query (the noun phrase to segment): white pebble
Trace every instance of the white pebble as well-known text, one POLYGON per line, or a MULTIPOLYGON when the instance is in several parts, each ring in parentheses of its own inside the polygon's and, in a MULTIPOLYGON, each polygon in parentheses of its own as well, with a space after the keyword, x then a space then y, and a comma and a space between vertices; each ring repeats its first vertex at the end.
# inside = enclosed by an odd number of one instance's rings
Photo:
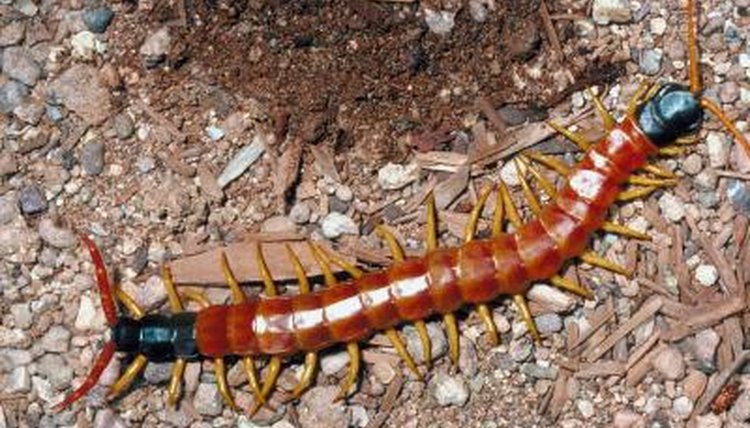
POLYGON ((359 233, 359 229, 356 223, 348 216, 335 212, 330 212, 323 220, 321 225, 323 234, 327 239, 335 239, 344 234, 349 234, 356 235, 359 233))
POLYGON ((726 166, 729 156, 729 144, 725 136, 718 132, 709 132, 706 138, 707 149, 709 157, 710 165, 713 168, 721 168, 726 166))
POLYGON ((669 220, 673 222, 678 222, 683 219, 685 212, 684 203, 674 195, 671 193, 665 193, 659 200, 659 206, 663 215, 669 220))
POLYGON ((587 419, 591 418, 595 414, 595 410, 592 402, 588 400, 578 400, 576 404, 579 411, 584 418, 587 419))
POLYGON ((657 17, 650 20, 650 30, 652 34, 660 36, 664 34, 666 30, 667 26, 666 20, 662 17, 657 17))
POLYGON ((701 264, 696 268, 695 273, 695 277, 698 282, 702 285, 706 287, 712 286, 717 282, 718 278, 718 271, 715 266, 706 264, 701 264))
POLYGON ((414 163, 405 166, 399 164, 389 163, 378 171, 378 182, 381 188, 388 190, 396 190, 404 187, 418 178, 418 165, 414 163))
POLYGON ((265 138, 258 133, 254 138, 252 143, 242 148, 232 159, 227 165, 217 179, 218 186, 223 189, 224 187, 237 178, 265 152, 265 138))

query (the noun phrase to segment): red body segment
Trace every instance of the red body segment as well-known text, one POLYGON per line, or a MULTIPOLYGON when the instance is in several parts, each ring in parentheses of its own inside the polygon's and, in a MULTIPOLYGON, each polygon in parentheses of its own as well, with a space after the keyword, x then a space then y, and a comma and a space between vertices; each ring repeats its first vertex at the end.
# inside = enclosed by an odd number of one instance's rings
POLYGON ((259 296, 239 305, 213 306, 199 313, 196 322, 197 343, 201 354, 212 357, 230 354, 249 355, 286 355, 304 351, 315 351, 334 344, 360 340, 371 334, 407 321, 421 320, 434 314, 450 313, 465 303, 485 303, 502 294, 512 295, 525 293, 532 281, 553 277, 567 260, 582 253, 591 234, 602 226, 609 207, 620 193, 620 186, 634 170, 642 166, 657 149, 638 128, 632 119, 628 118, 609 132, 606 137, 593 146, 576 166, 554 200, 544 207, 538 218, 525 224, 512 234, 505 233, 491 239, 472 241, 457 248, 435 250, 420 258, 397 263, 386 269, 306 294, 270 297, 259 296))

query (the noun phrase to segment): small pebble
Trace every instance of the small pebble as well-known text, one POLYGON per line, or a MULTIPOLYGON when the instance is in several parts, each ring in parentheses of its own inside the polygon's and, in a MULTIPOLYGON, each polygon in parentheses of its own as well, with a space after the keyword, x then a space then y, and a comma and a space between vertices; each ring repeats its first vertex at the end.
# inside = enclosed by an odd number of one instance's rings
POLYGON ((730 145, 725 135, 718 132, 712 131, 708 133, 706 140, 706 145, 709 157, 709 163, 712 168, 722 168, 726 166, 729 158, 729 151, 730 145))
POLYGON ((545 335, 554 333, 558 332, 562 330, 562 319, 558 314, 554 313, 548 313, 535 317, 535 322, 537 326, 538 330, 540 334, 545 335))
POLYGON ((13 369, 6 378, 3 387, 5 392, 10 393, 25 393, 30 391, 31 387, 31 380, 28 368, 25 366, 21 366, 13 369))
POLYGON ((663 35, 665 33, 667 26, 667 21, 662 17, 657 17, 650 20, 650 30, 652 34, 659 36, 663 35))
POLYGON ((49 218, 44 218, 39 223, 38 230, 41 237, 45 242, 53 247, 62 249, 66 248, 70 248, 74 246, 78 243, 78 239, 73 231, 59 227, 49 218))
POLYGON ((69 348, 71 333, 63 327, 58 325, 54 325, 40 338, 40 343, 43 349, 50 352, 60 353, 67 352, 69 348))
POLYGON ((268 218, 264 221, 261 226, 261 232, 268 233, 277 233, 294 232, 296 231, 296 227, 294 223, 290 218, 286 216, 279 215, 268 218))
POLYGON ((404 166, 404 165, 389 163, 378 171, 378 182, 381 188, 385 190, 394 190, 402 188, 414 181, 418 178, 418 166, 414 163, 404 166))
POLYGON ((643 417, 637 413, 629 410, 621 410, 614 414, 613 428, 636 428, 645 426, 645 422, 643 417))
POLYGON ((257 161, 264 152, 266 147, 265 140, 260 134, 256 134, 251 143, 245 146, 236 153, 218 177, 217 182, 220 188, 223 188, 244 173, 253 163, 257 161))
POLYGON ((19 43, 23 40, 25 32, 25 26, 23 20, 12 20, 6 23, 0 30, 0 47, 5 47, 15 45, 19 43))
POLYGON ((143 155, 138 158, 136 162, 136 166, 141 174, 145 174, 153 170, 156 165, 155 161, 153 157, 147 155, 143 155))
POLYGON ((104 318, 97 309, 92 299, 86 295, 81 296, 78 312, 74 324, 77 329, 82 331, 95 329, 99 330, 104 327, 104 318))
POLYGON ((345 185, 341 185, 336 188, 335 195, 338 199, 344 202, 350 202, 353 198, 353 193, 350 187, 349 187, 345 185))
POLYGON ((626 23, 630 21, 632 16, 631 14, 630 3, 628 0, 594 0, 592 7, 592 17, 595 23, 601 25, 607 25, 611 23, 626 23))
POLYGON ((104 33, 109 25, 115 13, 107 6, 103 6, 87 10, 83 14, 83 20, 88 29, 94 33, 104 33))
POLYGON ((143 373, 143 377, 148 383, 157 385, 162 384, 168 382, 171 376, 173 363, 169 362, 160 363, 156 362, 150 362, 146 367, 143 373))
POLYGON ((301 428, 338 427, 345 427, 350 425, 351 419, 351 414, 342 400, 335 400, 338 393, 338 386, 315 386, 302 395, 297 411, 299 417, 298 422, 301 428))
POLYGON ((682 220, 685 214, 685 204, 672 193, 666 193, 659 199, 658 203, 663 216, 669 220, 676 223, 682 220))
POLYGON ((750 391, 745 389, 731 408, 729 412, 730 416, 736 421, 742 424, 746 423, 750 418, 750 391))
POLYGON ((124 112, 115 116, 113 122, 113 126, 118 138, 122 140, 128 139, 132 136, 135 131, 135 126, 133 120, 129 114, 124 112))
POLYGON ((695 175, 702 171, 703 167, 702 160, 701 156, 695 153, 692 153, 683 160, 682 164, 682 168, 684 172, 690 175, 695 175))
POLYGON ((529 340, 525 337, 511 342, 509 351, 511 357, 513 361, 520 362, 527 360, 532 354, 533 350, 533 346, 529 340))
POLYGON ((105 147, 103 142, 97 139, 89 142, 83 146, 81 156, 81 165, 84 171, 89 175, 94 176, 98 175, 103 171, 104 165, 104 155, 105 147))
POLYGON ((653 76, 659 73, 661 66, 663 55, 663 51, 659 49, 647 49, 642 52, 640 57, 639 62, 640 71, 646 75, 653 76))
POLYGON ((7 196, 2 196, 0 199, 0 225, 4 225, 9 223, 13 221, 20 214, 18 204, 9 197, 7 196))
POLYGON ((730 104, 735 102, 739 98, 740 92, 740 88, 738 84, 734 81, 728 81, 720 86, 719 95, 721 102, 726 104, 730 104))
POLYGON ((591 418, 594 414, 595 410, 594 406, 592 402, 588 400, 579 400, 576 402, 576 406, 583 418, 587 419, 591 418))
POLYGON ((28 49, 20 47, 7 47, 2 54, 2 72, 9 77, 23 83, 28 86, 34 86, 37 81, 42 75, 42 69, 35 60, 32 54, 28 49))
POLYGON ((394 369, 389 363, 379 361, 374 364, 372 368, 373 374, 380 382, 387 385, 391 383, 395 377, 396 373, 394 369))
POLYGON ((32 325, 33 321, 33 315, 31 311, 28 303, 19 303, 11 305, 10 311, 13 316, 14 321, 17 328, 24 329, 28 329, 32 325))
POLYGON ((697 333, 693 341, 693 352, 700 365, 698 368, 705 372, 711 372, 715 370, 715 365, 714 360, 717 348, 721 340, 720 336, 712 329, 706 329, 697 333))
POLYGON ((290 210, 289 217, 294 223, 299 224, 306 224, 310 219, 311 211, 308 205, 303 202, 299 202, 294 205, 290 210))
POLYGON ((432 33, 443 36, 449 34, 455 25, 455 12, 447 11, 436 11, 426 7, 425 6, 424 11, 426 24, 432 33))
POLYGON ((469 397, 469 390, 462 377, 449 375, 444 373, 439 373, 430 381, 432 393, 438 404, 444 407, 449 406, 463 406, 467 401, 469 397))
POLYGON ((20 105, 13 110, 14 115, 19 119, 28 124, 34 125, 38 124, 41 118, 44 114, 45 110, 44 106, 42 104, 33 102, 28 102, 20 105))
POLYGON ((209 416, 217 416, 221 414, 222 408, 222 400, 215 384, 200 383, 193 399, 193 405, 195 409, 199 414, 209 416))
POLYGON ((685 364, 682 355, 678 349, 670 346, 666 348, 657 355, 653 362, 654 367, 662 376, 668 380, 678 380, 684 377, 685 373, 685 364))
POLYGON ((167 27, 163 27, 148 35, 139 50, 140 55, 143 57, 145 66, 148 68, 152 68, 158 66, 161 62, 165 60, 170 48, 171 38, 167 27))
POLYGON ((208 126, 205 130, 209 138, 213 141, 217 141, 221 139, 225 136, 225 132, 220 128, 215 126, 208 126))
POLYGON ((704 415, 700 415, 696 417, 696 421, 695 428, 722 428, 723 424, 722 420, 719 416, 709 412, 704 415))
POLYGON ((324 355, 320 360, 320 365, 322 372, 328 375, 333 375, 337 373, 347 367, 349 363, 349 357, 347 352, 342 350, 337 352, 324 355))
POLYGON ((331 212, 323 218, 321 225, 323 234, 328 239, 335 239, 344 234, 359 235, 359 228, 355 222, 349 217, 343 214, 335 212, 331 212))
POLYGON ((19 197, 19 203, 21 211, 24 215, 34 215, 46 211, 48 204, 43 192, 37 185, 27 185, 21 189, 19 197))
POLYGON ((727 195, 734 207, 742 212, 745 216, 750 216, 750 190, 747 184, 739 180, 729 180, 727 188, 727 195))
POLYGON ((693 410, 693 404, 689 397, 681 396, 674 400, 673 404, 672 409, 676 416, 682 420, 688 419, 693 410))
POLYGON ((0 113, 5 114, 9 114, 25 100, 30 90, 23 84, 16 81, 12 80, 4 83, 5 84, 0 84, 0 113))
POLYGON ((695 273, 695 277, 698 282, 702 285, 706 287, 712 286, 717 282, 719 277, 718 272, 715 266, 706 264, 701 264, 696 268, 695 273))
POLYGON ((706 386, 708 379, 707 375, 700 371, 692 368, 682 383, 682 388, 684 395, 691 399, 694 402, 701 397, 706 386))
POLYGON ((93 428, 125 428, 128 426, 112 409, 108 408, 103 408, 96 413, 93 424, 93 428))

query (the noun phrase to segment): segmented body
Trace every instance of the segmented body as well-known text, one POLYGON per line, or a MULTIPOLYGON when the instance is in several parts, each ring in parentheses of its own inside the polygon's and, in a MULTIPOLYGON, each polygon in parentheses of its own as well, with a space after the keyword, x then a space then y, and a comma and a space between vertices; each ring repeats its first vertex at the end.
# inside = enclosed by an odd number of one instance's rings
POLYGON ((536 219, 526 223, 513 233, 504 233, 491 239, 475 240, 455 248, 436 249, 419 258, 409 259, 388 268, 309 293, 287 296, 254 296, 244 303, 225 306, 213 306, 199 312, 196 321, 196 336, 199 352, 210 357, 229 355, 287 355, 303 351, 316 351, 338 343, 359 341, 372 334, 404 322, 422 320, 434 314, 449 314, 464 304, 489 302, 501 295, 524 294, 532 282, 549 278, 558 272, 567 260, 583 253, 591 234, 600 228, 610 207, 621 190, 621 184, 657 150, 631 118, 618 125, 588 151, 572 172, 564 186, 536 219))

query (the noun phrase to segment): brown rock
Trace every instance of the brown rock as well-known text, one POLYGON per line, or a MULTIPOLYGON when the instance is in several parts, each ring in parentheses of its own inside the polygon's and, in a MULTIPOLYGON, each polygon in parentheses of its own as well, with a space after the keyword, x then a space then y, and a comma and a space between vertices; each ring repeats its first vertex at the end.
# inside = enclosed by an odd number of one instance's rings
POLYGON ((67 70, 50 85, 49 89, 65 106, 76 113, 90 125, 97 125, 108 119, 112 107, 109 92, 98 71, 93 67, 78 63, 67 70))

